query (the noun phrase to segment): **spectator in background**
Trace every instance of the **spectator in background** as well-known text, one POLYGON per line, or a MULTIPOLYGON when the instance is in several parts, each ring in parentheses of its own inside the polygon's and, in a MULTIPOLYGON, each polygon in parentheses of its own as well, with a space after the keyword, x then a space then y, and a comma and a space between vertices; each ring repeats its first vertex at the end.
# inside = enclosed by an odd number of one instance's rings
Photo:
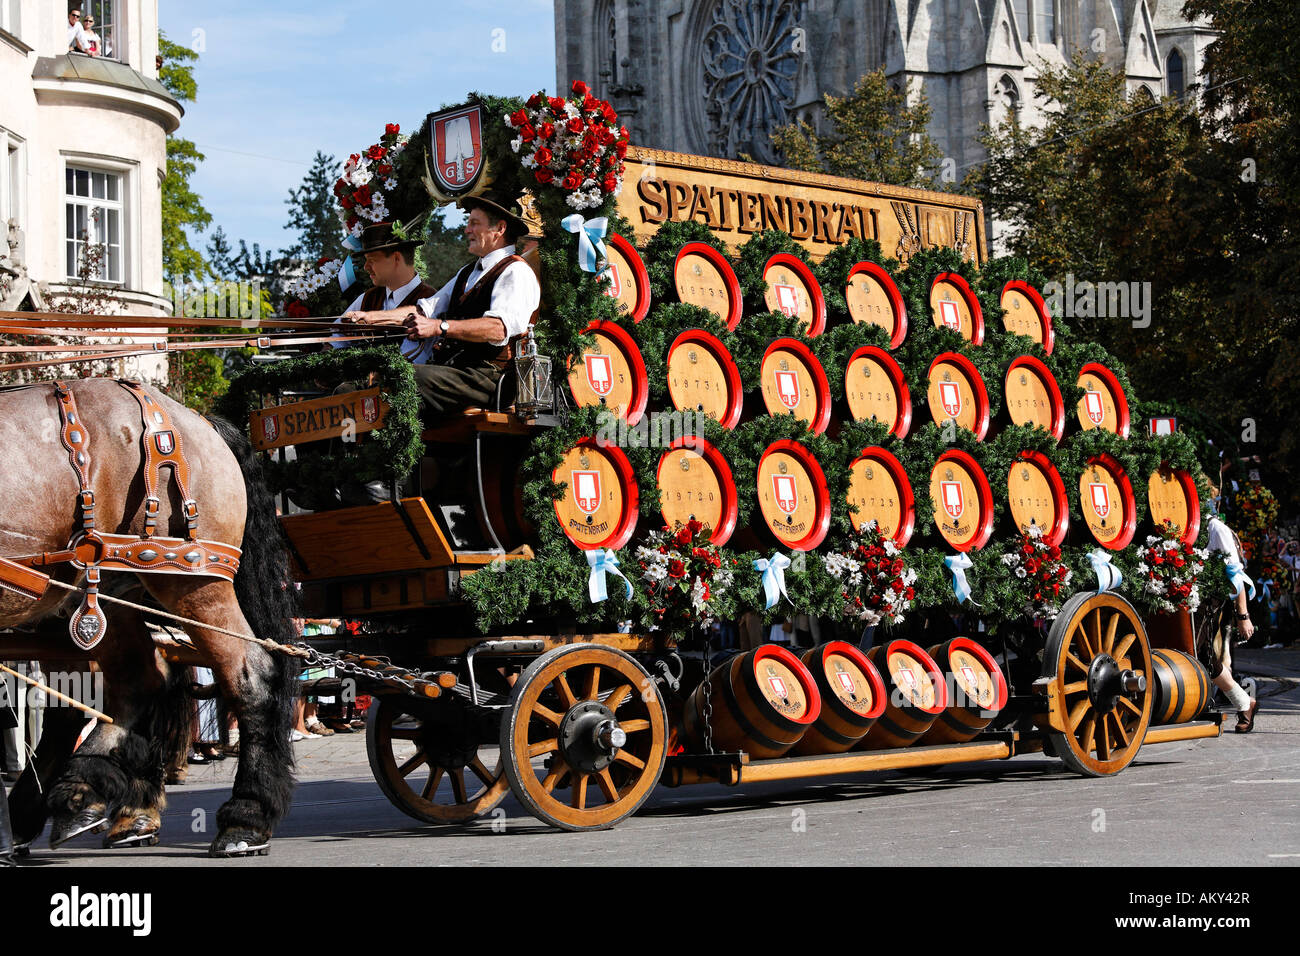
POLYGON ((94 31, 94 19, 89 14, 82 18, 83 33, 86 43, 86 53, 91 56, 98 56, 102 54, 101 43, 99 36, 94 31))
POLYGON ((81 24, 81 11, 77 6, 68 12, 68 29, 67 40, 69 53, 76 53, 89 54, 88 43, 85 32, 81 24))

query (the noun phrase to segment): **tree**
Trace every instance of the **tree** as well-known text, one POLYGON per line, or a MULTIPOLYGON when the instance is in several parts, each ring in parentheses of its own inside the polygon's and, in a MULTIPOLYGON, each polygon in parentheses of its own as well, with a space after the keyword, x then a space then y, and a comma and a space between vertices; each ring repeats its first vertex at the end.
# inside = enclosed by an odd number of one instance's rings
POLYGON ((232 254, 233 250, 223 228, 219 225, 210 237, 206 248, 207 252, 210 273, 215 277, 228 277, 235 275, 234 264, 232 254))
POLYGON ((434 210, 429 214, 423 233, 423 244, 417 252, 416 267, 423 280, 436 289, 451 279, 468 258, 467 242, 461 229, 447 226, 445 208, 434 210))
MULTIPOLYGON (((212 217, 190 185, 190 179, 204 157, 192 141, 169 134, 167 141, 167 167, 162 186, 162 242, 164 275, 174 286, 201 277, 207 270, 202 254, 190 245, 187 229, 204 230, 210 225, 212 217)), ((170 42, 160 30, 158 38, 162 66, 159 72, 159 81, 179 102, 191 102, 197 97, 197 86, 193 76, 193 65, 199 55, 190 48, 170 42)))
POLYGON ((299 186, 290 190, 287 202, 290 211, 287 228, 297 232, 298 239, 283 255, 296 259, 314 262, 325 256, 335 258, 342 253, 343 230, 338 217, 333 189, 339 174, 339 165, 336 159, 318 150, 308 172, 299 186))
POLYGON ((828 127, 821 135, 802 120, 779 129, 772 134, 773 144, 783 152, 788 167, 805 171, 819 172, 894 185, 935 188, 931 177, 943 153, 927 132, 932 112, 923 92, 910 104, 908 92, 891 87, 882 68, 863 75, 848 96, 838 97, 828 93, 823 96, 828 127))

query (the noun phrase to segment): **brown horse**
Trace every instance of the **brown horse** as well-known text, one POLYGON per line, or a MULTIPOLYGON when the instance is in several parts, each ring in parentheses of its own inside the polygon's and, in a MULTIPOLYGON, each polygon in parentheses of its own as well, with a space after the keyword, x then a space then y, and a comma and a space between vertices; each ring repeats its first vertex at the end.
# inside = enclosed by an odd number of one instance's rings
MULTIPOLYGON (((80 833, 109 827, 106 846, 155 843, 163 800, 163 761, 189 728, 183 682, 157 654, 143 613, 105 602, 108 630, 91 652, 105 675, 105 710, 115 723, 100 724, 65 763, 82 719, 57 721, 46 729, 51 738, 10 795, 16 838, 25 843, 39 835, 47 810, 53 816, 52 847, 80 833)), ((113 594, 115 584, 142 587, 159 607, 191 621, 293 644, 294 599, 274 505, 248 441, 229 423, 206 419, 150 389, 144 391, 168 413, 189 467, 188 491, 199 507, 197 537, 244 549, 234 581, 186 573, 103 571, 102 594, 113 594)), ((238 719, 241 752, 232 797, 216 813, 218 832, 209 849, 214 857, 264 853, 276 823, 287 812, 293 785, 293 756, 289 736, 298 669, 293 659, 192 623, 183 626, 199 651, 210 661, 218 686, 238 719)), ((61 418, 52 383, 0 391, 0 447, 13 457, 0 473, 0 556, 14 559, 66 549, 86 521, 78 505, 79 481, 60 438, 61 418)), ((143 535, 146 525, 141 406, 127 389, 111 379, 88 379, 69 384, 89 444, 88 484, 94 489, 94 527, 106 534, 143 535)), ((71 642, 65 622, 49 619, 72 611, 82 598, 53 586, 39 600, 0 590, 0 627, 37 629, 51 640, 71 642)), ((188 530, 180 493, 162 470, 155 535, 181 537, 188 530)), ((56 581, 73 582, 86 576, 68 563, 43 567, 56 581)))

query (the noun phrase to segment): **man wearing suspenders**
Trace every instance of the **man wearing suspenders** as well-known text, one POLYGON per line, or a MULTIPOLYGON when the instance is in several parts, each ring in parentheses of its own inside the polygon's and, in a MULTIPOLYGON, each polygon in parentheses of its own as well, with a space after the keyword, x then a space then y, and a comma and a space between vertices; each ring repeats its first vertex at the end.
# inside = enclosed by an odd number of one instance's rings
MULTIPOLYGON (((422 243, 418 240, 402 239, 394 235, 392 223, 379 223, 365 227, 361 239, 366 271, 372 282, 372 287, 352 302, 343 318, 352 321, 361 321, 354 317, 414 306, 418 300, 434 295, 434 290, 420 280, 414 268, 414 251, 422 243)), ((415 360, 421 344, 405 339, 402 343, 402 353, 415 360)), ((347 341, 335 341, 330 343, 334 348, 342 347, 354 343, 347 341)), ((401 326, 399 321, 366 323, 369 324, 401 326)))

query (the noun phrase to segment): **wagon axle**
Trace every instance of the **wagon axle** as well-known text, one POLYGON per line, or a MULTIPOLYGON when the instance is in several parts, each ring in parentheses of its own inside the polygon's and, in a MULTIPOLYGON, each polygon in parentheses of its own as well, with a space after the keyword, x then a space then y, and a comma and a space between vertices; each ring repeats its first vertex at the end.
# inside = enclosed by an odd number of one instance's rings
POLYGON ((1101 653, 1095 657, 1089 669, 1088 680, 1088 688, 1089 696, 1094 708, 1101 714, 1113 710, 1121 696, 1134 700, 1146 690, 1147 684, 1145 676, 1129 668, 1121 668, 1117 661, 1109 654, 1101 653))
POLYGON ((560 753, 569 767, 584 773, 597 773, 610 765, 619 749, 626 745, 628 735, 619 725, 613 713, 603 704, 597 701, 584 701, 571 708, 561 722, 559 737, 560 753))

